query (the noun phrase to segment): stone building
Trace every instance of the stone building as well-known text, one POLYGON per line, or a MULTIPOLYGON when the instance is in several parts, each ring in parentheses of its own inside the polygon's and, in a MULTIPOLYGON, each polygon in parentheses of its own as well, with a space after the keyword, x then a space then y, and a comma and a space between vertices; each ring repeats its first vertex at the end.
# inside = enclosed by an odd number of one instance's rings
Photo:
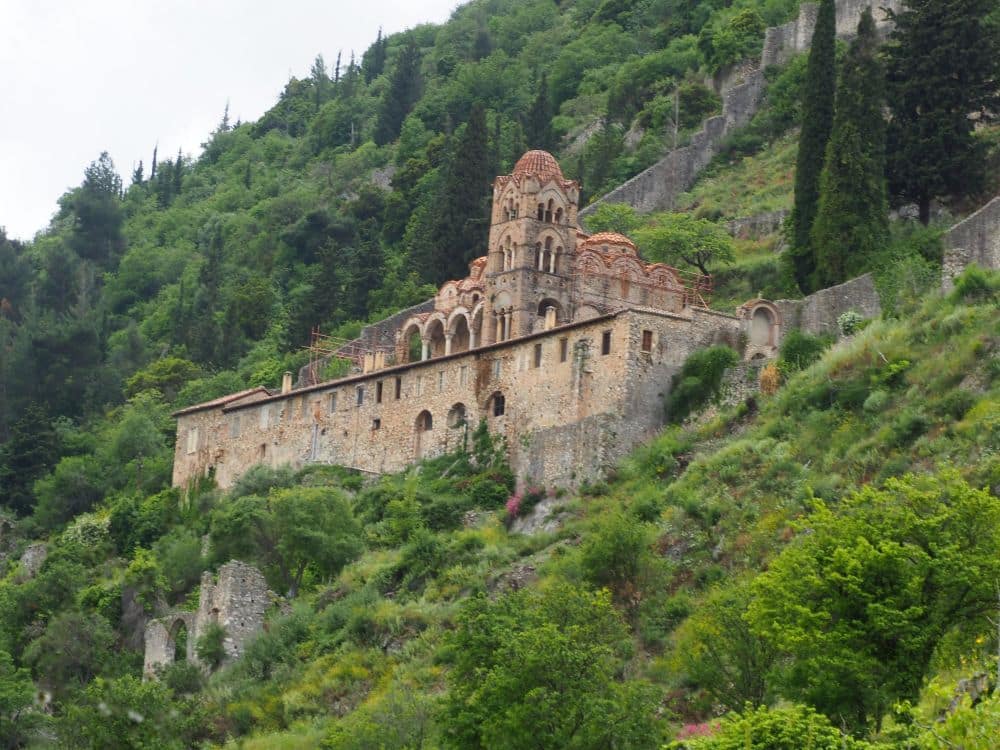
POLYGON ((511 173, 495 179, 487 254, 472 261, 468 277, 444 283, 434 299, 365 329, 341 354, 355 359, 357 373, 337 380, 318 383, 317 366, 304 368, 294 389, 288 373, 279 393, 255 388, 176 412, 178 424, 173 481, 178 486, 209 473, 225 488, 254 464, 301 466, 311 462, 334 463, 373 473, 397 471, 414 461, 462 445, 470 427, 485 419, 493 433, 506 436, 511 462, 519 478, 543 484, 571 483, 598 476, 639 442, 651 437, 664 423, 663 399, 674 375, 692 351, 717 343, 729 343, 750 358, 769 358, 776 354, 782 331, 781 309, 767 300, 752 300, 733 316, 708 309, 705 298, 711 291, 710 279, 642 259, 630 238, 614 233, 586 234, 577 223, 579 184, 564 177, 556 160, 544 151, 528 151, 511 173))

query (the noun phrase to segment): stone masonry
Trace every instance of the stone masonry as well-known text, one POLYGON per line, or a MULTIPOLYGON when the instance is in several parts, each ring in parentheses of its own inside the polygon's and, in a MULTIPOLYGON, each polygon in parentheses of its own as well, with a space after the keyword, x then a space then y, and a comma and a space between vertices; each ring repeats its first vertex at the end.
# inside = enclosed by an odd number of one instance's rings
POLYGON ((552 485, 597 478, 637 443, 652 436, 663 425, 663 398, 675 374, 692 351, 719 342, 744 348, 747 357, 774 357, 783 326, 779 309, 767 300, 751 300, 733 316, 713 311, 705 303, 711 280, 642 259, 631 239, 616 233, 587 234, 577 225, 578 184, 564 178, 553 156, 532 150, 519 160, 512 173, 496 178, 488 254, 472 261, 467 278, 444 283, 435 298, 369 327, 339 354, 355 359, 355 373, 335 381, 318 382, 313 368, 301 374, 296 389, 289 373, 280 392, 251 389, 179 411, 173 482, 179 487, 208 474, 224 489, 254 465, 338 464, 371 473, 399 471, 416 460, 460 447, 481 419, 507 442, 511 462, 520 480, 552 485))
POLYGON ((199 638, 206 633, 210 625, 219 624, 226 633, 223 644, 226 662, 238 659, 242 654, 247 641, 263 629, 265 615, 275 597, 269 590, 262 574, 254 567, 238 561, 230 561, 219 568, 217 582, 208 571, 202 574, 198 611, 194 612, 177 610, 149 622, 145 631, 144 675, 148 678, 154 677, 158 668, 175 662, 176 640, 182 627, 187 633, 185 659, 193 663, 200 663, 195 650, 199 638))
MULTIPOLYGON (((796 19, 782 26, 767 28, 759 65, 739 65, 714 82, 723 99, 722 114, 706 120, 700 130, 691 136, 689 145, 673 150, 658 162, 580 211, 580 216, 585 216, 601 203, 626 203, 642 213, 670 209, 675 205, 677 197, 693 185, 697 176, 718 152, 727 136, 750 122, 764 100, 766 81, 764 72, 768 67, 787 63, 793 56, 809 49, 816 21, 818 6, 813 3, 803 3, 796 19)), ((872 7, 878 25, 884 34, 890 23, 884 9, 900 10, 902 0, 885 0, 874 4, 863 0, 836 0, 837 32, 840 37, 850 37, 855 33, 861 14, 866 7, 872 7)))
POLYGON ((945 254, 944 253, 942 281, 944 290, 948 291, 952 288, 954 278, 967 266, 973 263, 988 269, 1000 269, 1000 195, 976 212, 952 227, 944 236, 945 254))

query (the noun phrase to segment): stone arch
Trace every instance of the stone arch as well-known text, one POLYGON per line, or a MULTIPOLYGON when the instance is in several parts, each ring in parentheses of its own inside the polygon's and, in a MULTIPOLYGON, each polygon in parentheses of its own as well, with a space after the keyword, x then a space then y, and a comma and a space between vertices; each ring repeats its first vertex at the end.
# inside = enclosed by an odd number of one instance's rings
POLYGON ((447 321, 442 313, 434 313, 426 322, 424 328, 424 340, 428 354, 428 358, 433 358, 443 356, 446 351, 446 338, 445 334, 447 321))
POLYGON ((447 416, 447 427, 455 429, 465 426, 467 422, 467 410, 464 403, 458 402, 453 405, 450 409, 447 416))
POLYGON ((464 308, 458 308, 449 318, 446 332, 447 354, 466 351, 471 347, 471 328, 468 313, 464 308))
POLYGON ((595 318, 600 316, 602 312, 594 306, 585 304, 579 307, 577 310, 575 318, 579 321, 583 321, 595 318))
POLYGON ((539 303, 537 309, 537 316, 543 323, 543 330, 547 330, 552 328, 559 324, 563 317, 562 307, 558 301, 548 297, 542 299, 539 303))
POLYGON ((589 249, 581 252, 577 257, 577 268, 583 273, 589 275, 606 275, 608 271, 607 265, 599 253, 589 249))
POLYGON ((192 649, 191 641, 195 635, 190 631, 184 618, 177 618, 171 625, 169 632, 170 642, 173 652, 173 661, 187 661, 192 649))
POLYGON ((400 335, 397 360, 400 362, 405 362, 420 361, 422 353, 422 342, 424 335, 422 322, 414 318, 410 318, 403 326, 400 330, 400 335))
POLYGON ((433 427, 433 418, 431 414, 428 410, 423 410, 417 416, 414 425, 414 455, 416 460, 421 459, 428 448, 429 439, 425 437, 425 433, 432 431, 433 427))
POLYGON ((758 300, 745 307, 748 332, 747 330, 750 345, 756 347, 777 347, 780 337, 780 314, 777 308, 769 302, 762 300, 758 300))
POLYGON ((470 320, 470 349, 480 345, 483 340, 483 312, 484 306, 481 300, 473 310, 470 320))

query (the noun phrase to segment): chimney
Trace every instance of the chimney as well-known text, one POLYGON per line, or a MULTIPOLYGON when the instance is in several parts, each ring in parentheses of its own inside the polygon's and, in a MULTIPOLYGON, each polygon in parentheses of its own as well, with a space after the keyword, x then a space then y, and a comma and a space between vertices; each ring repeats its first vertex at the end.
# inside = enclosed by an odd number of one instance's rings
POLYGON ((281 393, 285 394, 289 393, 292 389, 292 374, 290 371, 286 371, 283 376, 282 380, 281 393))

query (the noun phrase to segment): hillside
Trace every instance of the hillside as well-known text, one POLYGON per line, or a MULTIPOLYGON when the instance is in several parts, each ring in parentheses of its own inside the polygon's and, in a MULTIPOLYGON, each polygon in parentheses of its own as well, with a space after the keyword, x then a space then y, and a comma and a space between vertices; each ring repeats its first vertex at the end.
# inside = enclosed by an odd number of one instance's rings
MULTIPOLYGON (((690 416, 629 456, 603 483, 573 488, 518 486, 501 443, 483 426, 468 425, 465 448, 380 478, 333 466, 253 470, 225 492, 209 478, 183 491, 170 486, 177 409, 257 386, 274 387, 308 361, 305 346, 315 326, 338 341, 354 339, 363 325, 426 299, 485 251, 490 182, 530 147, 549 148, 584 189, 581 206, 649 167, 721 109, 712 81, 759 52, 765 29, 796 17, 798 0, 687 3, 619 0, 472 0, 441 26, 426 25, 381 40, 346 66, 317 61, 308 77, 291 79, 273 108, 255 123, 220 122, 197 158, 161 154, 124 184, 108 154, 99 156, 61 200, 59 214, 28 244, 0 238, 0 740, 7 747, 450 748, 655 748, 814 747, 990 748, 1000 726, 995 686, 1000 535, 1000 276, 972 267, 947 297, 940 294, 941 229, 976 208, 981 195, 947 201, 928 228, 894 215, 886 245, 863 269, 874 273, 884 315, 873 321, 847 320, 840 342, 791 332, 752 396, 726 400, 696 398, 715 374, 711 348, 690 359, 673 394, 690 416), (143 633, 154 616, 197 617, 204 587, 232 559, 255 564, 267 579, 266 624, 237 661, 223 665, 227 633, 217 627, 198 639, 175 627, 167 645, 178 661, 144 682, 143 633), (180 657, 196 653, 205 670, 180 657)), ((754 120, 731 136, 674 209, 705 221, 733 257, 711 259, 715 309, 730 312, 749 298, 800 297, 783 255, 782 214, 791 208, 806 65, 804 54, 767 71, 767 98, 754 120)), ((642 239, 678 217, 620 211, 609 218, 642 239)), ((978 129, 995 193, 1000 127, 978 129)), ((639 246, 649 261, 674 261, 651 241, 639 246)))

